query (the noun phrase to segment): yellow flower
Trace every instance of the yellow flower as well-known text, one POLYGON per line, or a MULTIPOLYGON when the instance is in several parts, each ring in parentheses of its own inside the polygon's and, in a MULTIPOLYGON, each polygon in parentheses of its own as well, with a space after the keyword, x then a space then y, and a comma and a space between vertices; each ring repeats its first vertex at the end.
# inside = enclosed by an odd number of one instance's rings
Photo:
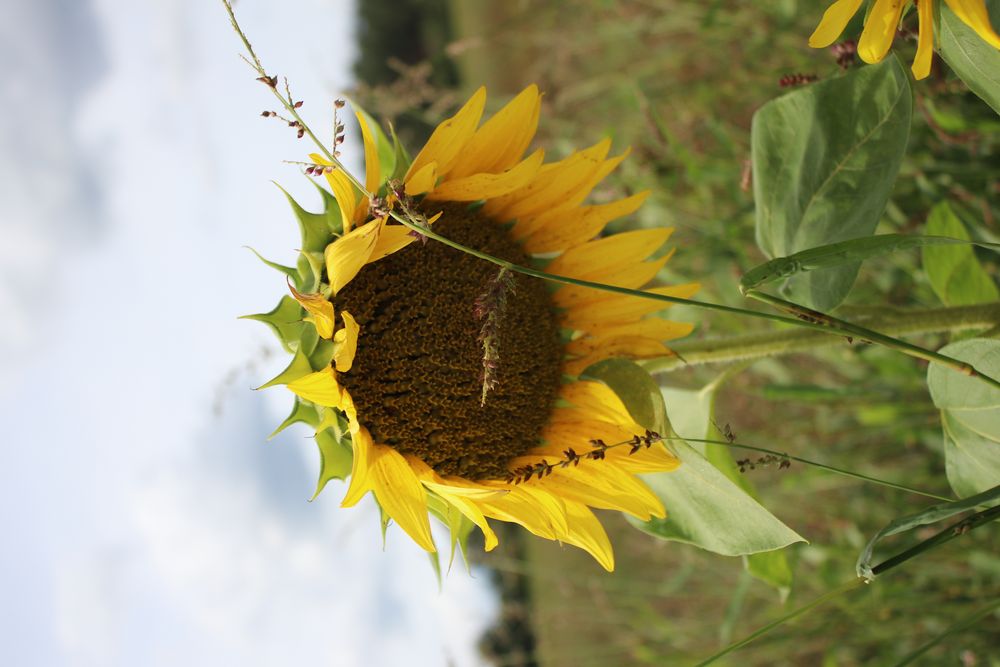
MULTIPOLYGON (((586 549, 607 570, 613 569, 612 546, 591 508, 619 510, 644 520, 666 516, 661 502, 636 474, 674 469, 679 462, 659 441, 630 454, 631 447, 610 447, 600 456, 588 456, 594 439, 612 445, 646 433, 607 385, 578 377, 591 364, 612 357, 645 358, 670 354, 663 341, 687 335, 692 325, 645 317, 662 309, 662 303, 572 286, 552 290, 545 281, 499 272, 496 266, 433 241, 424 242, 387 216, 369 220, 369 205, 339 170, 326 174, 339 206, 346 232, 325 249, 330 299, 292 291, 321 337, 333 342, 332 364, 288 383, 289 389, 307 402, 346 413, 353 449, 353 468, 343 506, 352 506, 371 490, 384 512, 424 549, 434 552, 428 510, 448 519, 466 518, 483 531, 487 551, 498 544, 488 519, 517 523, 536 535, 586 549), (489 368, 484 367, 484 345, 493 345, 489 368), (495 380, 487 394, 482 390, 487 373, 495 380), (570 465, 546 466, 569 458, 570 465)), ((404 174, 405 198, 443 236, 517 263, 542 265, 552 273, 635 288, 648 284, 670 256, 651 259, 671 235, 671 229, 639 230, 597 239, 607 222, 636 211, 649 192, 600 205, 583 205, 590 191, 626 157, 608 157, 609 139, 559 161, 544 164, 542 150, 523 156, 536 131, 542 98, 532 85, 480 126, 487 93, 482 88, 451 118, 440 124, 404 174)), ((366 189, 374 193, 383 188, 374 132, 359 114, 365 147, 366 189)), ((690 297, 697 284, 650 289, 659 294, 690 297)))
MULTIPOLYGON (((904 9, 910 0, 875 0, 866 21, 858 46, 858 54, 866 63, 878 63, 885 57, 891 45, 904 9)), ((819 25, 810 38, 809 45, 815 48, 824 48, 836 41, 850 20, 862 4, 862 0, 837 0, 826 11, 819 25)), ((919 31, 917 52, 911 69, 916 79, 922 79, 929 75, 933 50, 933 28, 934 0, 913 0, 918 9, 919 31)), ((945 0, 950 9, 985 41, 996 48, 1000 48, 1000 38, 991 26, 984 0, 945 0)))

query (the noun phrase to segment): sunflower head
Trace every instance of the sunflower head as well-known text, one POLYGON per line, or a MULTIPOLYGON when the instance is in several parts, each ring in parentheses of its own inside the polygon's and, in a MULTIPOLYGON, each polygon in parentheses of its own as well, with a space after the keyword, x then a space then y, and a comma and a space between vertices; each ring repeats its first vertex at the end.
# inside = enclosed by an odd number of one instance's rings
MULTIPOLYGON (((593 364, 612 357, 647 358, 671 354, 663 342, 689 333, 692 326, 647 316, 663 308, 658 302, 571 285, 558 288, 508 267, 537 267, 553 274, 636 289, 651 281, 670 256, 661 252, 671 229, 649 229, 602 236, 606 223, 636 211, 648 192, 600 204, 585 204, 589 194, 626 156, 609 157, 610 140, 546 164, 541 149, 526 155, 538 123, 542 95, 531 85, 484 123, 485 89, 478 90, 455 115, 439 125, 411 162, 364 113, 358 114, 365 150, 364 194, 344 173, 318 155, 311 156, 330 187, 322 213, 308 213, 289 198, 302 229, 302 250, 295 268, 275 266, 287 274, 290 292, 271 313, 252 316, 271 325, 293 356, 289 367, 265 386, 284 383, 297 397, 292 413, 278 429, 300 421, 314 427, 323 462, 317 494, 330 479, 351 479, 342 505, 351 507, 370 491, 384 512, 424 549, 435 552, 428 513, 436 514, 457 537, 478 525, 488 551, 498 544, 489 519, 517 523, 536 535, 585 548, 607 570, 613 569, 612 548, 592 508, 619 510, 644 520, 665 516, 664 506, 636 474, 674 469, 679 462, 652 433, 641 427, 610 388, 583 373, 593 364), (452 241, 500 260, 502 266, 434 241, 392 219, 399 215, 452 241)), ((698 288, 692 284, 649 289, 655 293, 687 297, 698 288)))

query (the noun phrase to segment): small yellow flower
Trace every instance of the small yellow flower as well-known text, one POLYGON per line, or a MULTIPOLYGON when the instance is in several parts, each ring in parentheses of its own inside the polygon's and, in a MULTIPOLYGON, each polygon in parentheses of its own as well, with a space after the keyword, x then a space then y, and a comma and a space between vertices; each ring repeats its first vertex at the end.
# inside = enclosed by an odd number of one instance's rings
MULTIPOLYGON (((328 287, 310 295, 292 291, 320 337, 332 344, 332 364, 286 383, 291 392, 321 409, 337 409, 346 415, 353 451, 353 468, 343 506, 352 506, 371 490, 384 512, 423 548, 435 552, 427 512, 467 519, 483 531, 487 551, 498 543, 488 519, 518 523, 535 535, 584 548, 607 570, 614 569, 612 546, 591 507, 623 511, 643 520, 666 515, 661 502, 636 474, 675 469, 679 461, 658 441, 646 447, 611 447, 598 456, 570 457, 572 465, 556 466, 542 475, 525 475, 523 471, 592 450, 591 440, 619 443, 645 434, 616 395, 603 383, 578 378, 584 368, 610 357, 645 358, 670 354, 663 341, 687 335, 693 326, 645 316, 662 309, 662 303, 572 286, 556 288, 536 279, 512 275, 496 325, 495 385, 483 400, 484 361, 479 297, 496 282, 498 267, 433 241, 425 243, 387 216, 369 219, 369 204, 338 169, 325 173, 338 204, 345 233, 325 247, 328 287)), ((608 157, 609 139, 550 164, 540 149, 523 158, 536 130, 541 104, 539 89, 531 85, 480 126, 487 93, 481 87, 454 117, 439 124, 402 179, 406 195, 437 233, 518 264, 536 263, 552 273, 633 288, 644 287, 670 257, 651 258, 669 238, 672 229, 649 229, 599 237, 607 222, 638 210, 648 191, 602 205, 583 205, 591 190, 626 157, 608 157)), ((367 190, 377 193, 383 186, 374 131, 359 114, 365 149, 367 190)), ((695 293, 697 284, 651 288, 654 293, 685 297, 695 293)))
MULTIPOLYGON (((876 63, 881 61, 889 51, 903 12, 911 0, 874 0, 858 44, 858 54, 866 63, 876 63)), ((836 41, 848 23, 862 4, 862 0, 837 0, 826 10, 819 25, 810 38, 809 45, 815 48, 824 48, 836 41)), ((918 13, 919 31, 917 52, 911 69, 916 79, 922 79, 929 75, 932 60, 934 0, 914 0, 918 13)), ((1000 50, 1000 38, 991 26, 984 0, 945 0, 950 9, 985 41, 1000 50)))

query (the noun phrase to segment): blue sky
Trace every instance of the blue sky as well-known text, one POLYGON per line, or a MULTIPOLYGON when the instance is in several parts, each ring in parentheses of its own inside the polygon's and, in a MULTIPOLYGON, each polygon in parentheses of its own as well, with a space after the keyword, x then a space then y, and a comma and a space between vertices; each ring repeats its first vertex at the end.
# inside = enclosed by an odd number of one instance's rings
MULTIPOLYGON (((258 116, 272 101, 239 58, 239 46, 219 3, 203 0, 128 2, 121 0, 0 0, 0 61, 10 65, 0 84, 0 184, 0 417, 4 426, 0 472, 0 518, 10 547, 0 551, 0 661, 5 665, 329 664, 334 665, 476 665, 475 640, 497 611, 483 574, 456 566, 440 592, 425 555, 394 527, 383 552, 373 504, 341 511, 339 483, 308 504, 318 467, 315 446, 306 431, 292 430, 268 443, 265 438, 291 405, 284 390, 250 391, 283 367, 285 359, 264 327, 236 316, 269 309, 284 291, 284 282, 241 247, 248 244, 274 260, 292 262, 297 242, 295 223, 273 179, 308 204, 316 204, 311 184, 283 159, 301 159, 308 150, 288 129, 258 116)), ((238 1, 238 12, 267 66, 290 80, 316 128, 326 128, 331 98, 349 84, 354 14, 351 3, 337 0, 238 1)), ((359 153, 349 127, 348 159, 359 153)))

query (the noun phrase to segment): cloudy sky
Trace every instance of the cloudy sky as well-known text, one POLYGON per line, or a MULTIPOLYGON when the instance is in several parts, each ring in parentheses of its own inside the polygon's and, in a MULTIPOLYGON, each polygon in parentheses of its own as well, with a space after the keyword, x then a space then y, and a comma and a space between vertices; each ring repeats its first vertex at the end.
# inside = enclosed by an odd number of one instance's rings
MULTIPOLYGON (((476 665, 475 640, 497 611, 484 574, 457 565, 440 590, 424 555, 393 527, 383 552, 374 506, 339 510, 342 485, 331 485, 315 503, 308 503, 319 467, 314 444, 306 431, 292 429, 269 443, 264 439, 291 406, 287 393, 250 391, 281 368, 284 361, 266 328, 236 316, 270 309, 285 288, 282 280, 241 247, 248 244, 274 260, 292 263, 297 243, 296 225, 273 179, 306 203, 316 205, 313 187, 282 159, 301 159, 308 148, 281 125, 258 116, 272 101, 244 64, 220 3, 207 0, 0 0, 0 61, 6 65, 0 86, 0 414, 3 426, 0 513, 7 546, 0 554, 0 663, 7 665, 316 665, 476 665)), ((316 128, 326 128, 330 100, 349 83, 354 12, 347 0, 239 0, 238 12, 268 68, 289 78, 316 128)))

